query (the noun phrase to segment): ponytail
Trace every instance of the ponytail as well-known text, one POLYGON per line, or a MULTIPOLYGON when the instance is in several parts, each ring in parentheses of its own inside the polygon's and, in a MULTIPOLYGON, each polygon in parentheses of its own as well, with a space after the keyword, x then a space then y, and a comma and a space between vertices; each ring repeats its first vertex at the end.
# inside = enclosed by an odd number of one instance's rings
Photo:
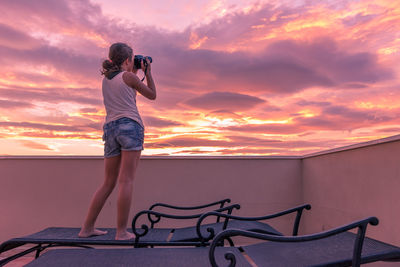
POLYGON ((120 66, 118 66, 111 61, 112 60, 106 59, 108 60, 103 61, 102 65, 103 71, 102 69, 101 74, 106 76, 108 79, 113 72, 120 71, 120 66))
POLYGON ((109 59, 103 61, 101 74, 107 76, 105 77, 110 78, 112 73, 116 72, 121 70, 121 66, 124 61, 129 58, 131 60, 132 60, 133 52, 131 47, 124 43, 115 43, 110 46, 109 53, 109 59))

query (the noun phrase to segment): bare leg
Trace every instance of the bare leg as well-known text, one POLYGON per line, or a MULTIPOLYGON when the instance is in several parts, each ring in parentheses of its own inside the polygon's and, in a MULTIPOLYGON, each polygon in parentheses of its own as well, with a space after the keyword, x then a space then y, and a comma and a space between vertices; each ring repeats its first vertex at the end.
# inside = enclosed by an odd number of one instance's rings
POLYGON ((122 240, 131 239, 135 237, 135 235, 127 231, 127 225, 131 203, 132 197, 133 186, 133 182, 135 177, 137 167, 140 159, 141 151, 122 151, 121 166, 119 176, 118 178, 119 188, 117 206, 117 223, 116 240, 122 240))
POLYGON ((107 233, 106 231, 102 231, 94 228, 95 222, 107 199, 115 187, 118 176, 121 159, 121 155, 113 157, 104 159, 105 167, 105 177, 104 182, 101 187, 97 190, 92 199, 86 219, 82 228, 78 236, 81 237, 87 237, 97 235, 102 235, 107 233))

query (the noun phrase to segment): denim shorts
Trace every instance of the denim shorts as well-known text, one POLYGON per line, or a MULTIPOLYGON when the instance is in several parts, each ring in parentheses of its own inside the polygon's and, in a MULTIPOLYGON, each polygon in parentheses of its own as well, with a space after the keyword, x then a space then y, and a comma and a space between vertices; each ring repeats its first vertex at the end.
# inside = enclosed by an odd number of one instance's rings
POLYGON ((110 157, 117 156, 121 154, 121 150, 128 151, 136 151, 143 150, 144 136, 144 128, 137 122, 129 118, 124 117, 105 124, 103 127, 104 134, 103 135, 103 141, 105 141, 104 148, 104 157, 110 157))

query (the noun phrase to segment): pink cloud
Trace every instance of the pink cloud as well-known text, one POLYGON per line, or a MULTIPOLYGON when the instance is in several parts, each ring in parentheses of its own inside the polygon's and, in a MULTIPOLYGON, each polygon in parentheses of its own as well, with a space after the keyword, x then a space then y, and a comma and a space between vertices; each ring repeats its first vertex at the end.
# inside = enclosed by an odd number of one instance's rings
POLYGON ((30 103, 26 102, 16 101, 4 100, 0 99, 0 109, 12 109, 25 108, 32 107, 34 106, 30 103))
POLYGON ((55 138, 70 138, 93 139, 92 134, 100 133, 103 113, 100 68, 101 60, 107 56, 107 47, 111 42, 122 41, 130 43, 136 53, 153 56, 153 70, 158 89, 158 98, 154 103, 138 96, 139 107, 148 130, 146 134, 150 148, 181 148, 189 153, 214 153, 210 151, 196 150, 195 146, 218 147, 221 154, 238 153, 284 153, 295 148, 309 150, 346 143, 332 132, 351 131, 362 128, 372 136, 396 132, 400 107, 398 88, 398 53, 394 52, 398 20, 381 10, 366 14, 352 10, 354 15, 343 18, 343 10, 353 8, 351 0, 342 5, 331 6, 326 3, 295 6, 264 4, 247 12, 235 11, 221 17, 215 15, 210 22, 188 27, 181 31, 167 31, 155 26, 141 26, 137 24, 121 23, 103 15, 100 6, 88 1, 28 1, 1 1, 0 36, 0 115, 5 118, 0 123, 1 137, 12 127, 20 131, 20 136, 55 138), (190 137, 162 138, 170 127, 197 133, 190 137), (210 119, 229 119, 240 125, 234 126, 210 126, 210 119), (273 138, 255 138, 264 134, 287 135, 296 140, 273 138), (52 115, 41 116, 29 113, 29 109, 41 109, 52 115), (230 147, 240 144, 249 148, 236 150, 230 147), (311 132, 319 141, 307 141, 311 132), (190 125, 196 125, 196 131, 187 130, 190 125), (246 123, 245 117, 259 121, 246 123), (205 133, 218 139, 206 138, 205 133), (67 112, 61 103, 70 107, 67 112), (289 123, 272 123, 283 120, 289 123), (263 119, 270 122, 261 125, 263 119), (200 120, 204 123, 196 124, 200 120))
POLYGON ((9 122, 1 121, 0 123, 0 127, 13 127, 25 129, 45 130, 50 131, 60 131, 81 132, 88 131, 98 130, 101 128, 99 124, 94 123, 85 125, 78 126, 68 125, 55 125, 38 123, 24 122, 9 122))
MULTIPOLYGON (((18 62, 26 64, 31 66, 31 68, 35 68, 35 66, 41 66, 45 65, 53 67, 57 70, 58 73, 63 73, 69 76, 84 79, 90 79, 92 80, 100 77, 100 62, 99 58, 83 55, 77 55, 72 52, 70 52, 54 47, 46 45, 42 45, 39 47, 34 49, 24 50, 5 47, 0 47, 0 54, 8 56, 5 58, 0 58, 0 63, 18 62)), ((42 77, 48 81, 54 81, 54 78, 42 77)), ((27 71, 26 69, 21 71, 27 71)))
POLYGON ((31 49, 38 46, 39 42, 39 41, 20 31, 16 30, 9 26, 0 23, 0 46, 3 46, 15 49, 31 49))
POLYGON ((90 134, 57 134, 53 132, 38 132, 40 133, 34 132, 23 132, 19 135, 22 137, 40 138, 53 139, 72 139, 91 140, 101 140, 102 134, 99 132, 97 136, 94 136, 90 134))
POLYGON ((178 126, 182 125, 182 123, 176 121, 164 119, 159 118, 150 116, 143 116, 143 120, 146 126, 161 128, 167 127, 171 127, 178 126))
POLYGON ((48 151, 54 150, 49 147, 43 144, 36 142, 28 140, 22 140, 18 141, 24 146, 35 150, 50 150, 48 151))
POLYGON ((80 109, 80 112, 85 113, 95 113, 99 112, 99 109, 95 108, 84 108, 80 109))
POLYGON ((213 92, 211 93, 203 94, 203 95, 186 100, 184 103, 185 104, 195 108, 203 109, 208 110, 218 110, 223 109, 235 111, 240 110, 245 110, 250 109, 258 105, 267 102, 264 100, 253 96, 242 94, 226 92, 213 92))
POLYGON ((158 148, 179 147, 200 147, 198 146, 207 147, 217 147, 221 146, 223 147, 231 145, 232 143, 228 141, 211 140, 207 139, 190 137, 173 137, 175 138, 171 138, 158 142, 145 144, 147 148, 158 148))
POLYGON ((100 107, 102 104, 101 93, 99 89, 83 88, 31 88, 16 87, 12 88, 0 88, 0 97, 12 99, 16 99, 30 101, 43 101, 51 103, 69 102, 74 103, 84 104, 98 106, 100 107))
POLYGON ((179 80, 174 85, 191 90, 198 88, 202 90, 224 90, 228 88, 234 92, 245 91, 269 92, 284 94, 295 92, 316 86, 325 87, 340 86, 363 87, 367 85, 393 78, 393 72, 386 67, 379 64, 375 55, 367 52, 357 53, 350 53, 341 48, 334 40, 325 38, 315 40, 311 42, 300 42, 288 40, 275 42, 271 44, 264 50, 256 55, 242 52, 229 53, 207 50, 179 50, 170 48, 163 56, 163 65, 168 65, 168 62, 173 62, 173 65, 160 74, 161 82, 165 81, 164 76, 173 77, 179 73, 179 80))

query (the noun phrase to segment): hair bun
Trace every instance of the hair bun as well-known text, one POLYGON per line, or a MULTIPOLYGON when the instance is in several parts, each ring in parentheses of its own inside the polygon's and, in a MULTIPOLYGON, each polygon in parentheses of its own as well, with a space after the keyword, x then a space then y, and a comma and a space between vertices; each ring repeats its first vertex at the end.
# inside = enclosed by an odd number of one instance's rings
POLYGON ((102 65, 103 67, 103 69, 107 70, 112 68, 114 65, 112 61, 108 59, 104 60, 102 65))

